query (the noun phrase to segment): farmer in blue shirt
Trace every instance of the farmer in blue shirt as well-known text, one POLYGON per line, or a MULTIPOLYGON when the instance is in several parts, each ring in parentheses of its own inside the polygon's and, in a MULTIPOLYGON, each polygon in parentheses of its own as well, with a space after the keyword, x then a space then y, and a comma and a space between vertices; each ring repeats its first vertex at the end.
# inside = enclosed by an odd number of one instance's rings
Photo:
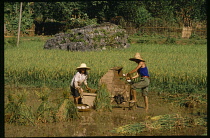
POLYGON ((136 89, 141 89, 142 91, 142 96, 144 97, 145 107, 146 112, 148 109, 148 96, 147 98, 148 92, 148 87, 150 83, 149 75, 147 65, 146 67, 145 59, 144 61, 140 55, 140 53, 136 53, 134 57, 135 58, 131 58, 128 60, 134 61, 138 64, 137 67, 125 75, 128 76, 128 79, 133 79, 139 77, 140 77, 140 81, 135 83, 131 85, 131 93, 133 96, 132 100, 129 102, 136 102, 136 89), (135 72, 138 74, 132 77, 131 76, 132 73, 136 73, 135 72))

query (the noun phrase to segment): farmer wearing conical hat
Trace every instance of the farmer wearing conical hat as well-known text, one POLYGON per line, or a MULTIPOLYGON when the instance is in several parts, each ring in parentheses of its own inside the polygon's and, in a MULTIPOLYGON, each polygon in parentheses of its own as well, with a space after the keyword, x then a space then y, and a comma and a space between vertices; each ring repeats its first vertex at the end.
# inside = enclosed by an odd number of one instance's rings
POLYGON ((74 100, 75 105, 76 104, 81 103, 81 98, 83 91, 83 89, 81 87, 82 84, 84 83, 87 89, 90 90, 90 89, 87 84, 87 80, 88 74, 87 70, 90 70, 90 68, 85 65, 87 64, 83 63, 79 66, 81 67, 77 67, 76 70, 78 71, 74 76, 71 82, 70 87, 74 100))
POLYGON ((131 101, 129 102, 136 102, 136 89, 142 89, 142 95, 144 98, 146 112, 148 109, 148 96, 147 98, 148 92, 148 87, 150 83, 149 75, 147 66, 146 65, 145 61, 140 55, 140 53, 136 53, 134 57, 135 58, 130 58, 129 60, 136 62, 138 64, 136 68, 132 70, 128 73, 125 75, 130 77, 127 78, 131 79, 135 79, 134 78, 140 77, 140 81, 135 83, 131 85, 131 90, 133 97, 131 101), (136 73, 138 74, 132 77, 131 76, 132 73, 136 73))

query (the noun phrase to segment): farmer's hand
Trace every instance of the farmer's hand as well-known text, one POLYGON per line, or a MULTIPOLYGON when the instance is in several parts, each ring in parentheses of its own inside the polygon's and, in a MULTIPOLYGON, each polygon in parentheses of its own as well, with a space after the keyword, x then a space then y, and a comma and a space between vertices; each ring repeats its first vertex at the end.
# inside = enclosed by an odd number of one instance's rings
POLYGON ((87 90, 91 90, 91 87, 90 89, 87 85, 86 88, 87 90))
POLYGON ((126 80, 131 80, 131 78, 130 74, 126 74, 126 80))
POLYGON ((77 86, 79 87, 75 87, 75 89, 77 89, 79 91, 81 87, 77 86))
POLYGON ((126 80, 130 80, 130 77, 126 77, 126 80))
POLYGON ((126 80, 131 80, 132 78, 130 73, 127 73, 126 76, 126 80))

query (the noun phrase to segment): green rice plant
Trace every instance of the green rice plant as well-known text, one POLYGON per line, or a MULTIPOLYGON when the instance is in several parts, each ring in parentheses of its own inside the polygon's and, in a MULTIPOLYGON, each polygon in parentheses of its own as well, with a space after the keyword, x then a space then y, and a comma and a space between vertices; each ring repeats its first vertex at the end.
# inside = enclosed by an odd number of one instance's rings
POLYGON ((67 87, 76 71, 75 69, 84 61, 91 69, 89 72, 88 85, 92 88, 97 88, 100 79, 108 70, 114 66, 122 66, 125 73, 126 73, 136 67, 136 63, 128 60, 137 52, 140 52, 145 60, 148 67, 151 80, 150 89, 152 91, 157 91, 175 93, 184 93, 188 92, 192 93, 197 92, 206 92, 207 88, 207 54, 206 50, 207 48, 206 44, 201 44, 197 45, 191 44, 182 45, 177 43, 175 47, 168 44, 148 44, 144 43, 140 44, 132 44, 128 49, 117 49, 98 51, 92 51, 86 52, 78 51, 69 53, 68 51, 56 50, 43 50, 44 41, 23 41, 19 46, 11 49, 5 49, 5 62, 4 71, 5 85, 18 86, 24 85, 36 87, 41 87, 46 86, 54 88, 67 87))
POLYGON ((101 110, 104 111, 109 110, 107 111, 112 111, 111 99, 110 96, 111 98, 110 94, 107 89, 105 84, 102 84, 97 92, 97 95, 94 101, 94 107, 97 111, 101 110))
POLYGON ((55 111, 55 110, 52 106, 51 108, 51 103, 47 101, 43 101, 40 105, 37 110, 37 120, 40 122, 44 123, 51 122, 49 123, 53 122, 56 122, 55 111))
POLYGON ((175 129, 183 127, 192 127, 195 125, 202 125, 206 126, 207 122, 208 121, 202 118, 194 119, 194 121, 192 121, 196 123, 190 123, 192 122, 190 118, 183 117, 179 114, 167 114, 163 115, 160 115, 151 117, 147 120, 143 122, 131 124, 126 125, 118 127, 110 131, 114 133, 127 134, 136 134, 147 131, 152 130, 168 130, 175 129))
POLYGON ((69 88, 65 88, 63 92, 63 99, 68 99, 70 97, 70 93, 69 90, 70 92, 69 88))
POLYGON ((35 125, 34 122, 34 114, 32 113, 31 106, 30 108, 25 104, 26 100, 26 91, 25 89, 22 93, 17 95, 13 94, 8 94, 8 98, 9 102, 5 107, 5 121, 9 123, 13 123, 17 125, 35 125))
POLYGON ((51 106, 53 105, 49 102, 48 97, 49 99, 50 89, 46 87, 45 87, 39 92, 35 91, 37 92, 35 92, 39 98, 42 102, 39 106, 37 110, 36 115, 37 120, 43 123, 52 122, 56 122, 56 115, 55 113, 56 111, 54 107, 51 106))

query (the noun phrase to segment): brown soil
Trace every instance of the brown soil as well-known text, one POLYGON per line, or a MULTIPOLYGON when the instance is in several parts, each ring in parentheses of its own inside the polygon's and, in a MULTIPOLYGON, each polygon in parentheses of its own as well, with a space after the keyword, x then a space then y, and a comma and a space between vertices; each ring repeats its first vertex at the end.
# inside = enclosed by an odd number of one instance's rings
MULTIPOLYGON (((145 121, 150 117, 160 115, 176 113, 181 115, 184 117, 189 117, 194 118, 198 116, 192 115, 199 112, 205 114, 207 113, 207 104, 201 104, 195 107, 190 107, 188 108, 183 106, 181 107, 173 102, 169 102, 163 98, 167 95, 159 95, 155 92, 150 92, 149 97, 149 109, 147 113, 145 112, 143 99, 139 92, 137 96, 138 100, 137 104, 138 108, 130 111, 127 107, 124 111, 122 108, 115 105, 112 112, 106 111, 96 111, 92 109, 88 112, 79 112, 80 119, 67 122, 45 123, 38 123, 34 126, 16 126, 12 124, 5 123, 5 137, 63 137, 86 136, 120 136, 124 134, 121 134, 110 132, 115 128, 121 126, 145 121)), ((152 130, 136 134, 136 135, 141 136, 161 136, 184 135, 202 135, 207 133, 207 127, 202 125, 196 125, 192 127, 183 127, 175 129, 167 130, 152 130)), ((41 102, 38 102, 36 95, 32 89, 29 95, 30 99, 28 100, 28 104, 36 109, 41 102)), ((50 99, 59 98, 62 94, 61 89, 57 89, 52 92, 50 99)), ((5 104, 7 101, 5 97, 5 99, 5 104)), ((125 134, 128 135, 134 135, 132 134, 125 134)), ((7 91, 8 89, 4 90, 7 91)))

